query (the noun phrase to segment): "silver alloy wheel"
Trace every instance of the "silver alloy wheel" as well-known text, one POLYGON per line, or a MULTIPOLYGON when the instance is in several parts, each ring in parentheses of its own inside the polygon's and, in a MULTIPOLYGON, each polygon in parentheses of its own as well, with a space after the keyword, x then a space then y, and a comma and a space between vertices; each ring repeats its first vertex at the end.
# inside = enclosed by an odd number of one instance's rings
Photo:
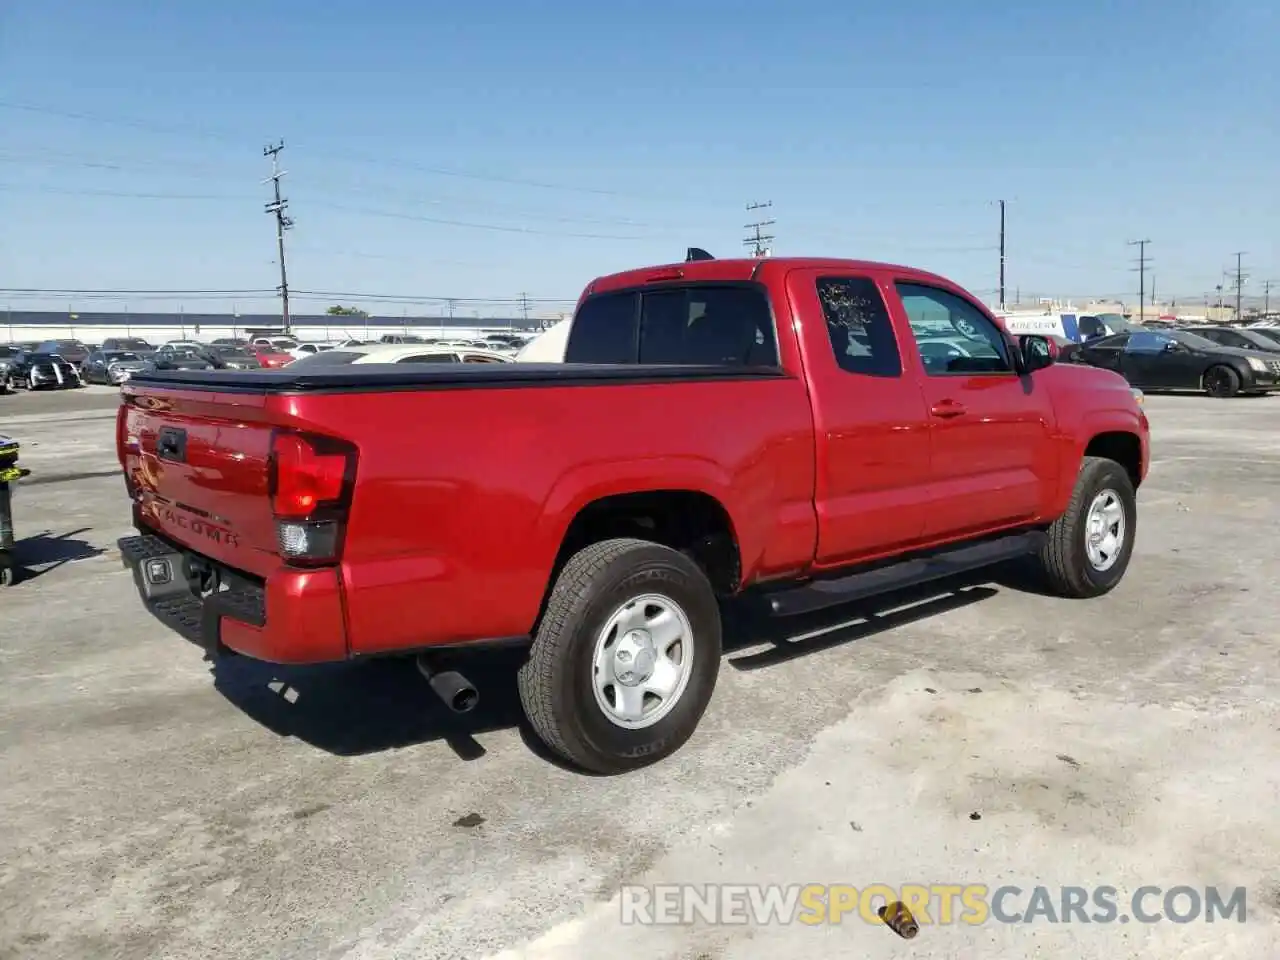
POLYGON ((611 722, 622 728, 636 730, 651 727, 671 712, 688 686, 694 654, 692 629, 688 616, 675 601, 665 595, 647 594, 635 598, 620 606, 608 620, 598 635, 594 653, 592 683, 597 704, 611 722))
POLYGON ((1090 565, 1099 572, 1108 571, 1117 561, 1124 546, 1126 531, 1126 521, 1124 505, 1118 493, 1111 489, 1104 489, 1094 497, 1086 517, 1086 552, 1090 565))

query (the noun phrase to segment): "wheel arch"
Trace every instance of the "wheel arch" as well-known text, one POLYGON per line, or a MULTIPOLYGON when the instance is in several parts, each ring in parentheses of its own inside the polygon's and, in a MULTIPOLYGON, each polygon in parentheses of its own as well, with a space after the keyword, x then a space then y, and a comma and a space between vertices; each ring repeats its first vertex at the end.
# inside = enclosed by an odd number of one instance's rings
POLYGON ((1093 435, 1083 448, 1082 457, 1098 457, 1115 461, 1124 468, 1136 491, 1141 484, 1144 474, 1143 451, 1140 437, 1135 433, 1123 430, 1107 430, 1093 435))
POLYGON ((728 509, 720 499, 700 489, 678 487, 610 493, 595 498, 579 507, 561 536, 547 586, 548 595, 565 564, 574 554, 596 542, 621 537, 648 540, 687 553, 702 569, 718 594, 736 592, 742 575, 742 560, 737 530, 728 509))

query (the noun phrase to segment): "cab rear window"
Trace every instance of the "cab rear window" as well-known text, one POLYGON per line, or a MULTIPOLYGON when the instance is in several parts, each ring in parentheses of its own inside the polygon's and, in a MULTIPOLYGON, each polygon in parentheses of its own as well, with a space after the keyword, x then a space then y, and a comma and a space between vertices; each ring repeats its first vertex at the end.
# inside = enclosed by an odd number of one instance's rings
POLYGON ((777 344, 771 310, 764 289, 754 284, 724 285, 696 284, 683 286, 613 292, 586 299, 575 317, 564 356, 567 363, 772 367, 778 364, 777 344))

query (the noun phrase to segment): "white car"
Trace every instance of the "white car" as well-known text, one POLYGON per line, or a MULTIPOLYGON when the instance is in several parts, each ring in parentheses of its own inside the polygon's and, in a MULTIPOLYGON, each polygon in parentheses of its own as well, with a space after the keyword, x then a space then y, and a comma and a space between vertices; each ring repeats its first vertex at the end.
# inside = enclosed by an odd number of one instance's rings
POLYGON ((335 349, 335 345, 327 342, 303 342, 286 352, 299 359, 321 352, 335 349))
POLYGON ((570 318, 557 323, 531 340, 516 353, 515 360, 522 363, 563 363, 572 322, 570 318))
POLYGON ((453 347, 435 344, 367 344, 311 354, 294 361, 290 369, 352 364, 433 363, 511 363, 513 358, 491 350, 468 347, 453 347))

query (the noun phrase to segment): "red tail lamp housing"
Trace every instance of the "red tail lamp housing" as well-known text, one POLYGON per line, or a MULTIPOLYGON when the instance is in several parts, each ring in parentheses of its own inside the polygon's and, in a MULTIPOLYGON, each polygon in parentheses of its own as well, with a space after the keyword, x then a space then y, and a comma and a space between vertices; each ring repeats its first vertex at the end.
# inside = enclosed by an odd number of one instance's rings
POLYGON ((333 564, 339 560, 351 501, 358 458, 358 449, 348 442, 315 434, 278 430, 272 436, 268 484, 281 556, 291 564, 309 566, 333 564))

